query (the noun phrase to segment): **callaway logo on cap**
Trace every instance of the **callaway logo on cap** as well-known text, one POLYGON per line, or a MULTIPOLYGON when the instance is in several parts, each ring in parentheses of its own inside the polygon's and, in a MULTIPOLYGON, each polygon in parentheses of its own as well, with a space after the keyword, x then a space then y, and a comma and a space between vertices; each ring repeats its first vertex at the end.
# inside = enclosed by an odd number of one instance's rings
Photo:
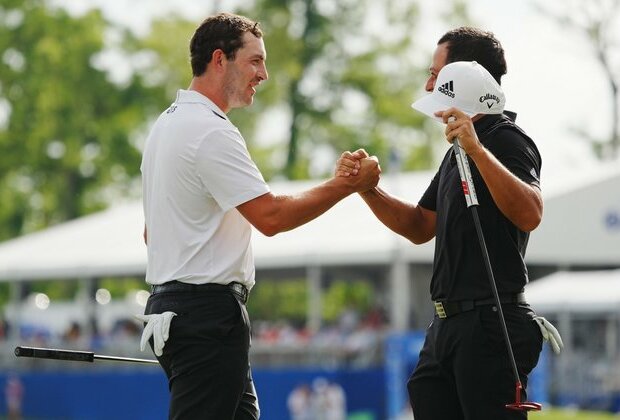
POLYGON ((462 111, 471 117, 478 114, 500 114, 504 111, 505 97, 500 86, 486 69, 475 61, 469 62, 462 61, 448 64, 441 69, 438 75, 433 92, 415 101, 411 106, 415 109, 435 119, 444 122, 439 118, 435 117, 434 113, 454 107, 462 111))

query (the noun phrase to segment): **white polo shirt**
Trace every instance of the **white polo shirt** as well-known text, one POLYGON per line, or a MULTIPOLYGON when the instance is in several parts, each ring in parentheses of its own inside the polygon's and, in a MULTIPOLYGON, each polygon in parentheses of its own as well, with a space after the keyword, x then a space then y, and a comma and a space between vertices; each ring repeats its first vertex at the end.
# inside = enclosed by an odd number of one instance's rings
POLYGON ((195 284, 241 282, 250 290, 255 281, 255 269, 251 243, 251 224, 236 210, 236 206, 269 192, 269 188, 249 154, 244 139, 238 130, 212 101, 196 91, 179 90, 176 100, 156 121, 146 141, 141 167, 143 190, 143 203, 148 239, 148 259, 146 279, 149 284, 160 284, 173 280, 195 284))

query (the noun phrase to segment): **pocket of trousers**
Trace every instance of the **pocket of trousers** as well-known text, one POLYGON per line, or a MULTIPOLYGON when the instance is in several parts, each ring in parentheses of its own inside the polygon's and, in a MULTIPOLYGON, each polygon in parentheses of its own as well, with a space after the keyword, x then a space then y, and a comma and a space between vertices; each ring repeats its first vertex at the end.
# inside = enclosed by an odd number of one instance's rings
POLYGON ((220 340, 239 339, 243 336, 246 329, 246 323, 242 312, 236 299, 230 293, 219 293, 217 294, 202 295, 197 294, 192 297, 182 309, 182 315, 178 317, 177 324, 175 333, 184 336, 200 337, 220 340))
MULTIPOLYGON (((507 305, 502 307, 505 320, 512 349, 518 369, 520 373, 528 374, 536 365, 542 348, 542 339, 538 328, 529 313, 529 309, 520 307, 515 305, 507 305)), ((507 352, 506 343, 498 312, 490 306, 484 308, 479 311, 479 323, 485 343, 482 346, 487 346, 489 351, 494 352, 507 352)))

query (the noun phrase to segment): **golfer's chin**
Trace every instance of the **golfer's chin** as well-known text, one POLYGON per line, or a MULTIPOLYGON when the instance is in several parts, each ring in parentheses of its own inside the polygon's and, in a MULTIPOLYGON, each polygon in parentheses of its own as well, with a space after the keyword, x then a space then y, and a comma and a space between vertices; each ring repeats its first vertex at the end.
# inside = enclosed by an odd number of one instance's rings
POLYGON ((233 108, 240 108, 252 105, 253 101, 253 93, 252 95, 248 95, 243 97, 240 97, 232 107, 233 108))
POLYGON ((237 100, 232 103, 231 103, 230 107, 231 109, 236 108, 244 108, 253 104, 251 103, 254 102, 254 96, 249 96, 247 97, 241 98, 237 98, 237 100))

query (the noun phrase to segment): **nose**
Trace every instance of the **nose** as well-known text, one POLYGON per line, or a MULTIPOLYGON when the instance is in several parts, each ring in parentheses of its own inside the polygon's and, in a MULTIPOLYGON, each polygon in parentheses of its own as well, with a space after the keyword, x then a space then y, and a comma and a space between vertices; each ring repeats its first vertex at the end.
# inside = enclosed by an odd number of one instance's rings
POLYGON ((434 88, 436 80, 435 76, 431 75, 428 79, 425 86, 425 90, 430 93, 431 92, 435 89, 434 88))
POLYGON ((267 69, 265 64, 264 63, 258 73, 258 76, 261 81, 265 81, 268 80, 269 77, 267 69))

